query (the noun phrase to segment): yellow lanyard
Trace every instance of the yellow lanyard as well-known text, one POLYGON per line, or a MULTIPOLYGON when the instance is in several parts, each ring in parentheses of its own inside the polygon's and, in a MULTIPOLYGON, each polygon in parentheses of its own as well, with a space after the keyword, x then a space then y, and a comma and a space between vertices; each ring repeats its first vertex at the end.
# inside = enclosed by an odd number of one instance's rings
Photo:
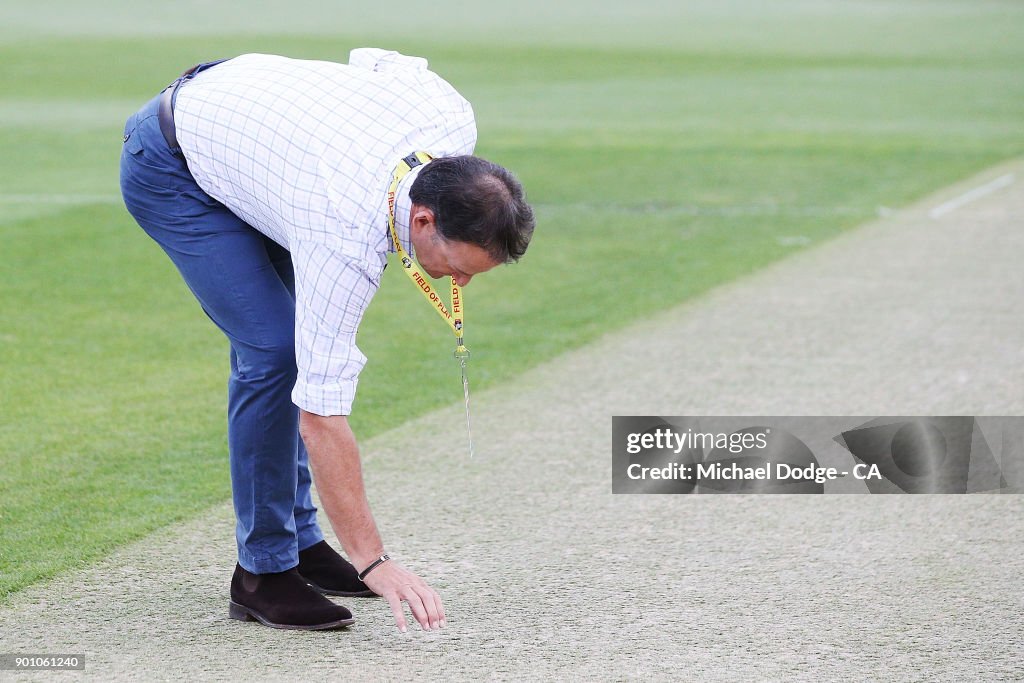
POLYGON ((396 229, 395 209, 397 189, 402 179, 414 168, 431 160, 431 156, 425 152, 416 152, 401 160, 394 170, 392 181, 388 191, 388 222, 391 236, 404 271, 435 310, 452 329, 456 338, 456 358, 468 357, 468 349, 464 346, 463 331, 464 311, 461 287, 456 284, 454 277, 451 278, 451 311, 445 304, 440 295, 430 284, 418 265, 403 248, 396 229))
POLYGON ((405 273, 434 309, 452 329, 456 339, 455 358, 459 360, 461 366, 470 453, 473 457, 473 446, 469 405, 469 392, 466 362, 470 354, 464 343, 464 306, 461 288, 451 276, 451 310, 446 306, 439 293, 434 289, 421 269, 403 247, 397 233, 395 212, 397 190, 400 183, 412 169, 430 161, 432 156, 422 151, 411 154, 400 161, 395 168, 387 196, 388 206, 388 223, 391 235, 396 251, 405 273))

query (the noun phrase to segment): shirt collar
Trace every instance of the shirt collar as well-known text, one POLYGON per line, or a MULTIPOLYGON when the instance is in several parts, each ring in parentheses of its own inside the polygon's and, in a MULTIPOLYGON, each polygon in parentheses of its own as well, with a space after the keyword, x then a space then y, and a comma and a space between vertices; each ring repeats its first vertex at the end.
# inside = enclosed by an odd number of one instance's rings
MULTIPOLYGON (((402 180, 397 187, 395 208, 396 228, 400 241, 409 254, 415 258, 415 254, 411 241, 409 219, 412 206, 412 201, 409 195, 409 191, 415 179, 424 166, 420 165, 412 169, 402 180)), ((389 252, 395 251, 390 235, 388 234, 389 252)))

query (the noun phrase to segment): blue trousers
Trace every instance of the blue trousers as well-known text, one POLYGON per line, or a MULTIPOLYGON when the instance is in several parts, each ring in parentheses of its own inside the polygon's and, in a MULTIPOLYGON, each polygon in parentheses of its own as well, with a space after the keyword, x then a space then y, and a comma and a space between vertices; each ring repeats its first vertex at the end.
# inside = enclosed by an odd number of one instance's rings
POLYGON ((223 331, 230 343, 230 378, 228 386, 228 439, 239 564, 248 571, 258 574, 285 571, 298 565, 298 552, 323 540, 312 501, 308 456, 298 432, 298 410, 289 397, 297 375, 294 345, 294 275, 289 252, 250 226, 197 186, 181 154, 172 152, 159 129, 157 97, 128 119, 120 165, 121 189, 127 208, 145 232, 163 248, 210 319, 223 331))

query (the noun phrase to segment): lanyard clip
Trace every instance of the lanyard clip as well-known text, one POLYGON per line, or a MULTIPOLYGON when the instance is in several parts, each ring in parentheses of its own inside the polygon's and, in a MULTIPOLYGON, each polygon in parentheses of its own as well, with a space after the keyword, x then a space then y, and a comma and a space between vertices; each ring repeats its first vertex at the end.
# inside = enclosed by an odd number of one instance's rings
POLYGON ((456 348, 453 355, 455 359, 460 360, 464 360, 470 358, 470 352, 467 347, 460 343, 459 343, 456 348))

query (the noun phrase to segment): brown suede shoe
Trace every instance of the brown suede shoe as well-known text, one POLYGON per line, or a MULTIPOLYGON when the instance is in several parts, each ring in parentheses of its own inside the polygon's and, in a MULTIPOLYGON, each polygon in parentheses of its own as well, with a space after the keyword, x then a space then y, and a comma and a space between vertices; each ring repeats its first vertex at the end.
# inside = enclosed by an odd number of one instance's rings
POLYGON ((299 552, 299 564, 297 570, 310 586, 324 594, 347 597, 373 597, 377 595, 358 579, 358 573, 352 564, 339 555, 325 540, 299 552))
POLYGON ((354 623, 351 612, 346 608, 336 604, 314 591, 294 569, 285 572, 268 574, 252 574, 237 564, 231 583, 231 599, 229 603, 229 617, 244 621, 255 620, 272 628, 302 630, 322 630, 348 627, 354 623))

